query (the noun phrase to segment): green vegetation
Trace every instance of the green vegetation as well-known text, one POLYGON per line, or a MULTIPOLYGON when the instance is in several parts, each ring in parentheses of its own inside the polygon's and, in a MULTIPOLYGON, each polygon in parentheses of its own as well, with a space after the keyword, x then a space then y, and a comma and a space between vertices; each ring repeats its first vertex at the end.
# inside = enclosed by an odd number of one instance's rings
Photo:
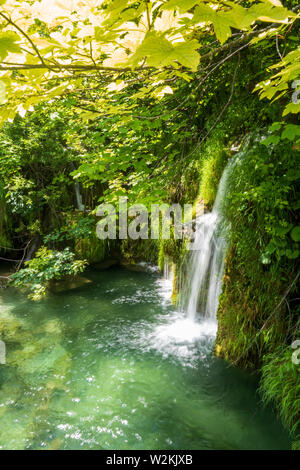
POLYGON ((186 240, 100 240, 96 237, 97 207, 102 202, 117 204, 120 196, 127 196, 128 203, 159 204, 166 203, 195 204, 202 201, 207 211, 213 207, 220 179, 226 164, 230 167, 228 191, 223 210, 231 228, 222 295, 220 299, 215 354, 236 366, 261 372, 261 399, 273 403, 299 448, 299 365, 291 363, 290 345, 299 335, 298 280, 300 247, 299 196, 300 123, 299 8, 297 1, 260 0, 247 2, 173 0, 158 2, 141 1, 65 2, 65 6, 54 6, 53 2, 1 1, 0 6, 0 239, 0 260, 4 262, 5 279, 29 292, 31 300, 39 301, 54 281, 82 272, 87 265, 109 260, 123 263, 152 262, 162 269, 166 259, 175 265, 173 300, 177 297, 186 269, 186 240))
POLYGON ((48 250, 44 247, 42 247, 36 252, 35 256, 32 260, 25 263, 25 268, 14 274, 10 278, 15 286, 20 287, 29 286, 32 292, 29 296, 30 299, 36 300, 40 299, 45 293, 47 284, 52 280, 58 280, 68 275, 75 275, 83 271, 86 263, 82 260, 74 260, 74 254, 67 248, 60 252, 48 250))
MULTIPOLYGON (((224 319, 219 333, 218 350, 222 356, 233 359, 242 354, 242 362, 249 366, 257 364, 261 360, 265 346, 269 350, 282 341, 286 331, 284 323, 288 317, 291 326, 296 324, 297 315, 286 311, 285 304, 273 315, 273 311, 291 282, 297 273, 297 259, 299 255, 299 244, 297 235, 298 225, 296 214, 299 198, 297 187, 299 179, 298 151, 293 149, 296 144, 285 138, 285 130, 283 130, 281 140, 275 147, 272 143, 274 133, 265 139, 256 135, 248 140, 242 151, 237 155, 230 175, 228 199, 225 204, 225 212, 231 225, 231 247, 227 262, 224 291, 221 298, 220 317, 224 319), (264 329, 250 349, 251 340, 264 325, 264 329)), ((297 290, 294 285, 293 293, 297 290)))
POLYGON ((281 347, 272 354, 265 357, 265 363, 262 368, 261 390, 265 403, 273 403, 278 409, 282 420, 286 427, 291 430, 293 434, 299 441, 294 441, 293 446, 295 450, 299 450, 300 442, 299 427, 300 423, 299 408, 299 392, 300 388, 299 375, 299 371, 291 361, 291 351, 289 347, 285 349, 281 347))

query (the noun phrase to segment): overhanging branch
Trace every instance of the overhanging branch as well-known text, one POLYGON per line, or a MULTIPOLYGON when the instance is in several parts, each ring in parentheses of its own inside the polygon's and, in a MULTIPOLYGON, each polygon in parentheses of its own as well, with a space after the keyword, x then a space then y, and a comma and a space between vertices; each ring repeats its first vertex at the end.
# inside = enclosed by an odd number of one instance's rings
MULTIPOLYGON (((152 70, 155 68, 148 66, 141 66, 133 69, 130 67, 110 67, 101 65, 97 65, 94 61, 92 64, 65 64, 57 62, 55 65, 46 63, 44 58, 40 54, 33 42, 25 32, 22 33, 30 42, 33 48, 41 61, 41 64, 19 64, 13 63, 10 65, 7 63, 0 63, 0 71, 44 70, 48 70, 54 72, 62 72, 66 71, 73 72, 97 71, 108 72, 131 72, 147 70, 152 70)), ((274 23, 265 28, 254 30, 246 34, 242 34, 242 36, 215 49, 201 56, 200 57, 200 63, 210 60, 214 55, 218 55, 233 49, 238 48, 245 43, 247 43, 250 39, 270 30, 278 25, 274 23)), ((4 17, 8 22, 10 19, 1 13, 0 16, 4 17)), ((165 68, 167 69, 174 70, 172 66, 165 68)), ((17 29, 19 27, 10 21, 17 29)))

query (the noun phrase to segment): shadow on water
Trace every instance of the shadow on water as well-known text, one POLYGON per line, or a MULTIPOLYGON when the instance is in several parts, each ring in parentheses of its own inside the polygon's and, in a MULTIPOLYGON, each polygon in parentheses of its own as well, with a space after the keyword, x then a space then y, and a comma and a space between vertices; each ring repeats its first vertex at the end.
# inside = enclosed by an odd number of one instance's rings
POLYGON ((167 300, 164 283, 155 272, 128 271, 122 268, 113 268, 107 271, 88 271, 73 285, 60 283, 58 292, 52 293, 40 302, 29 301, 18 291, 10 289, 1 292, 0 301, 1 314, 0 331, 4 332, 7 345, 7 364, 0 367, 0 449, 30 449, 212 449, 289 449, 289 437, 270 410, 261 408, 257 391, 257 378, 232 368, 212 355, 215 326, 208 322, 191 325, 167 300))

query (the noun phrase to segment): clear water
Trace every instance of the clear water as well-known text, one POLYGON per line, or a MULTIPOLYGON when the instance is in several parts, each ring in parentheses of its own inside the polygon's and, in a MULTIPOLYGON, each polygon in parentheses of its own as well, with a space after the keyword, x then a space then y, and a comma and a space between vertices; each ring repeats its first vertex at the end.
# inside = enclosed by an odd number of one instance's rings
POLYGON ((62 290, 37 303, 28 300, 20 292, 10 289, 0 292, 0 331, 6 329, 7 365, 0 365, 0 448, 5 449, 277 449, 289 448, 289 437, 269 409, 262 408, 255 390, 257 385, 255 377, 231 368, 212 354, 215 324, 208 320, 195 324, 178 313, 168 300, 169 286, 154 273, 129 271, 121 268, 116 268, 106 271, 88 271, 81 287, 61 285, 62 290))

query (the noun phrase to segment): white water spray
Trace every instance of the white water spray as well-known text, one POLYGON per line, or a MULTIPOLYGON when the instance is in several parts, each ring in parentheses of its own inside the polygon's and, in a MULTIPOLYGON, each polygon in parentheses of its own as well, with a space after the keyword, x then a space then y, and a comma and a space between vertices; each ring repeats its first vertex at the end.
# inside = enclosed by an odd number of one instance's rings
POLYGON ((164 273, 163 275, 164 279, 173 283, 174 275, 174 266, 172 262, 167 258, 164 263, 164 273))
POLYGON ((166 257, 164 264, 164 268, 163 275, 158 281, 159 288, 159 292, 163 300, 163 303, 170 303, 173 287, 174 270, 174 266, 172 262, 168 259, 166 257))

